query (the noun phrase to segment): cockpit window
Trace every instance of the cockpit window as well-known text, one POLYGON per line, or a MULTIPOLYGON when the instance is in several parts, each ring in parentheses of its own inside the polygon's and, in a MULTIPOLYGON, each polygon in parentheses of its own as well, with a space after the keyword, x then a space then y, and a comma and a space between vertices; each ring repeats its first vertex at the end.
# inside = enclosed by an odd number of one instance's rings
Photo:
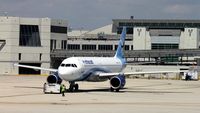
POLYGON ((61 64, 61 67, 64 67, 65 65, 66 64, 61 64))
POLYGON ((71 64, 66 64, 65 67, 71 67, 71 64))
POLYGON ((77 67, 77 65, 75 64, 61 64, 61 67, 77 67))
POLYGON ((72 64, 72 67, 77 67, 77 65, 76 64, 72 64))

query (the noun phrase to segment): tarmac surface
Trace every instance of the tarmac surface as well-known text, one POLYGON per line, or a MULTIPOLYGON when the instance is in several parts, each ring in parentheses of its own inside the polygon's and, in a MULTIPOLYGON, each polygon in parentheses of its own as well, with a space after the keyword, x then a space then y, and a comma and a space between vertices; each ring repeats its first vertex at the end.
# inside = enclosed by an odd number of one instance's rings
MULTIPOLYGON (((79 82, 80 91, 72 93, 66 92, 64 97, 61 96, 61 94, 43 94, 42 86, 46 80, 46 76, 0 76, 0 113, 200 113, 200 81, 192 81, 170 80, 158 80, 136 79, 127 79, 126 88, 117 93, 115 92, 109 92, 109 81, 105 82, 99 82, 95 83, 89 82, 79 82)), ((64 82, 67 86, 68 86, 68 82, 64 82)))

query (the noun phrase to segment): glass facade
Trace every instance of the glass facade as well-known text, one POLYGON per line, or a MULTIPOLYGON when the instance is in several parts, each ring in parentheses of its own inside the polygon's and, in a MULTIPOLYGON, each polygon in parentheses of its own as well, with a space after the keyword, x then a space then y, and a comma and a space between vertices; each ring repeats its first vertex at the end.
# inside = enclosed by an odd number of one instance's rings
POLYGON ((129 50, 129 45, 125 45, 124 49, 127 50, 129 50))
MULTIPOLYGON (((130 49, 129 45, 125 45, 124 50, 130 50, 130 49)), ((115 50, 117 50, 118 45, 115 45, 115 50)), ((134 46, 131 46, 131 50, 133 50, 132 47, 134 46)))
MULTIPOLYGON (((168 44, 156 43, 152 43, 151 46, 152 51, 153 50, 164 49, 179 49, 179 44, 168 44)), ((166 57, 161 57, 161 62, 178 62, 178 56, 164 56, 166 57)))
POLYGON ((98 45, 98 49, 101 50, 113 50, 113 45, 98 45))
POLYGON ((152 51, 153 50, 160 49, 179 49, 179 44, 166 44, 156 43, 152 43, 151 46, 152 51))
POLYGON ((68 50, 80 50, 80 45, 76 44, 68 44, 67 46, 68 50))
POLYGON ((54 33, 62 33, 67 34, 67 27, 57 26, 51 26, 51 32, 54 33))
POLYGON ((51 40, 50 43, 50 50, 56 49, 56 40, 51 40))
POLYGON ((67 40, 62 40, 61 43, 61 49, 66 49, 67 45, 67 40))
POLYGON ((82 45, 82 50, 96 50, 96 45, 90 45, 84 44, 86 45, 82 45))
POLYGON ((166 57, 161 57, 161 61, 164 62, 178 62, 179 61, 178 57, 179 58, 178 56, 164 56, 166 57))
POLYGON ((38 25, 20 25, 20 33, 19 46, 32 46, 36 47, 41 46, 41 42, 39 33, 39 29, 38 25))
MULTIPOLYGON (((127 27, 126 33, 129 34, 133 34, 134 33, 133 28, 134 27, 127 27)), ((119 27, 117 31, 117 34, 121 34, 122 30, 122 27, 119 27)))
POLYGON ((115 50, 117 50, 118 46, 119 45, 115 45, 115 50))
POLYGON ((113 20, 113 24, 116 25, 116 28, 113 28, 115 29, 113 30, 119 34, 121 33, 123 25, 124 26, 128 27, 127 28, 127 34, 132 33, 130 32, 134 32, 130 29, 132 28, 137 27, 145 27, 148 29, 146 30, 153 29, 178 29, 184 31, 184 28, 200 28, 200 21, 198 20, 168 20, 152 19, 154 20, 150 19, 124 19, 126 20, 122 19, 115 19, 117 20, 113 20))
POLYGON ((131 27, 129 26, 136 27, 141 27, 156 28, 181 28, 190 27, 194 28, 192 27, 200 28, 200 23, 195 23, 191 21, 189 22, 182 22, 178 21, 170 22, 169 20, 169 23, 166 19, 166 21, 158 21, 160 20, 156 21, 157 20, 152 21, 148 21, 144 22, 141 20, 142 21, 134 22, 119 22, 119 26, 127 26, 131 27))

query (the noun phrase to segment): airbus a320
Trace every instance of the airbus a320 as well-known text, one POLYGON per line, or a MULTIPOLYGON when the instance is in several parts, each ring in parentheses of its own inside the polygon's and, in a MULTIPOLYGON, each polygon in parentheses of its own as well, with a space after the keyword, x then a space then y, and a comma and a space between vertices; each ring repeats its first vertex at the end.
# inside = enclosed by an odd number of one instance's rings
POLYGON ((134 72, 124 73, 121 71, 125 68, 126 64, 126 61, 124 57, 123 51, 126 34, 126 27, 123 27, 123 28, 118 45, 118 47, 114 56, 115 57, 73 57, 67 58, 64 60, 62 62, 58 68, 59 69, 50 69, 32 66, 23 65, 17 64, 13 64, 16 66, 36 69, 49 71, 54 73, 50 74, 47 78, 47 82, 50 83, 54 83, 61 84, 62 80, 68 81, 69 83, 69 91, 71 92, 78 91, 79 87, 78 83, 76 82, 83 81, 98 82, 103 81, 110 80, 110 91, 115 91, 117 92, 124 87, 126 82, 125 75, 135 74, 156 73, 157 73, 180 72, 178 71, 169 71, 139 72, 134 72))

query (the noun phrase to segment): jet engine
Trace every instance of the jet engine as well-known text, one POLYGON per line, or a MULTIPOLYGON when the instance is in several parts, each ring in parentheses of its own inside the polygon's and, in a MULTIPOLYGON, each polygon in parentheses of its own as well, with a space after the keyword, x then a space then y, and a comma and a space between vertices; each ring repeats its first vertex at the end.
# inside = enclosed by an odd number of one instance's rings
POLYGON ((62 83, 62 79, 58 76, 58 73, 52 73, 54 74, 50 74, 47 78, 47 82, 50 83, 54 83, 61 84, 62 83))
POLYGON ((124 87, 126 82, 125 77, 124 75, 117 75, 119 76, 115 76, 110 79, 111 91, 115 91, 113 90, 120 91, 118 90, 124 87))

